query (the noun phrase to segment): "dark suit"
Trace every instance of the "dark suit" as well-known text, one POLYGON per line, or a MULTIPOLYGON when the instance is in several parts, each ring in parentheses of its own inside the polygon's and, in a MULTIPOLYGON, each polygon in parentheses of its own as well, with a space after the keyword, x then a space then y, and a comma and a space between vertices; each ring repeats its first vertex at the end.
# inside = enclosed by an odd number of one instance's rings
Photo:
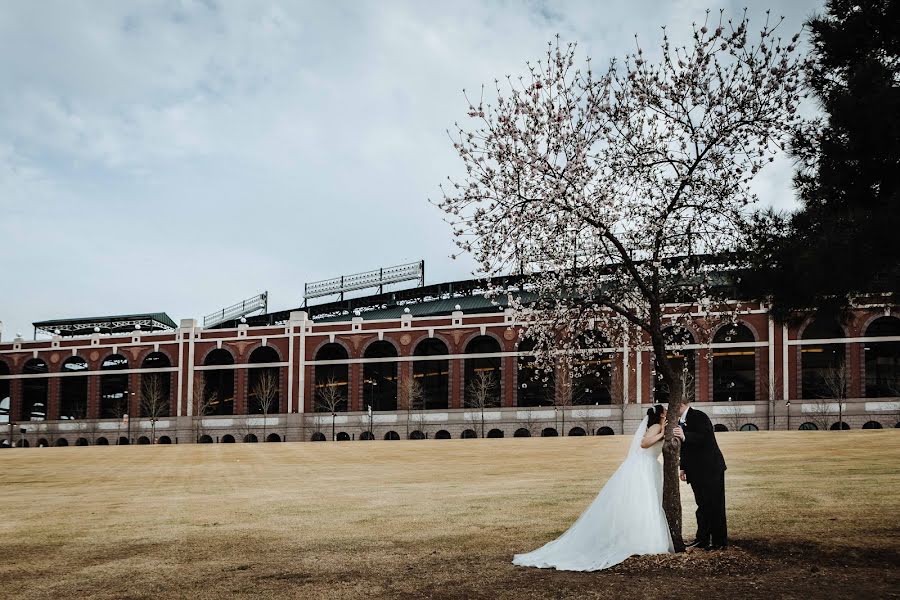
POLYGON ((713 426, 708 416, 702 412, 691 408, 685 413, 682 428, 685 438, 681 446, 680 463, 692 488, 698 508, 696 513, 698 526, 696 538, 701 546, 727 546, 727 527, 724 482, 724 474, 727 467, 716 441, 713 426))

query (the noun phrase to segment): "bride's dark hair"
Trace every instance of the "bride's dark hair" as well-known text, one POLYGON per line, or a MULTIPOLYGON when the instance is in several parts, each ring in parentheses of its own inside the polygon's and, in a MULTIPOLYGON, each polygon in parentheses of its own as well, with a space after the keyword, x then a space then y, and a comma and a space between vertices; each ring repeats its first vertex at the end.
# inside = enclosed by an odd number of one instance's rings
POLYGON ((655 405, 647 410, 648 424, 648 428, 651 426, 660 422, 664 407, 660 404, 655 405))

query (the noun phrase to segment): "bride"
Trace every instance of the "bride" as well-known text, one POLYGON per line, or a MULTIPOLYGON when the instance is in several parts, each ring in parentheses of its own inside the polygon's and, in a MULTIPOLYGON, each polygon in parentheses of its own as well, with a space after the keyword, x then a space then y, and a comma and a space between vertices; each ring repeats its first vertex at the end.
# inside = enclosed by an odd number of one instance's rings
POLYGON ((665 515, 662 508, 662 466, 659 460, 662 450, 666 412, 662 405, 651 407, 634 436, 626 459, 575 523, 558 538, 529 553, 514 555, 514 565, 573 571, 592 571, 608 568, 620 563, 632 555, 670 553, 674 550, 665 515))

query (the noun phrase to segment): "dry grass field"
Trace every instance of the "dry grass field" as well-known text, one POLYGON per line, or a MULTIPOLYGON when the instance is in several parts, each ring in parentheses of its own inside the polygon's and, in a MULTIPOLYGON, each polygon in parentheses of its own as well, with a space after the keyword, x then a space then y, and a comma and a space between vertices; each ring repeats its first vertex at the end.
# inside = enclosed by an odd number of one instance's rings
MULTIPOLYGON (((0 452, 0 529, 4 558, 0 563, 0 589, 6 598, 436 598, 709 598, 900 597, 900 430, 833 432, 725 433, 718 436, 729 466, 727 485, 731 549, 723 552, 691 552, 675 556, 633 558, 612 570, 594 573, 570 573, 512 567, 512 553, 530 550, 559 534, 574 520, 625 456, 627 437, 376 442, 203 445, 17 449, 0 452)), ((692 538, 694 505, 688 487, 683 486, 687 539, 692 538)))

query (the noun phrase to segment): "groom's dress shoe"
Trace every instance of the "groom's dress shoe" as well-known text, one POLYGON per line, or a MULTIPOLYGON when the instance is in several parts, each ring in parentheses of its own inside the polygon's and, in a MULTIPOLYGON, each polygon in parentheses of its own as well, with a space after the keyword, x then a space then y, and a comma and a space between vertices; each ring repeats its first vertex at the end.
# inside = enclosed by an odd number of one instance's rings
POLYGON ((700 540, 694 540, 693 542, 685 544, 686 547, 700 547, 702 548, 708 546, 708 544, 702 544, 700 540))

